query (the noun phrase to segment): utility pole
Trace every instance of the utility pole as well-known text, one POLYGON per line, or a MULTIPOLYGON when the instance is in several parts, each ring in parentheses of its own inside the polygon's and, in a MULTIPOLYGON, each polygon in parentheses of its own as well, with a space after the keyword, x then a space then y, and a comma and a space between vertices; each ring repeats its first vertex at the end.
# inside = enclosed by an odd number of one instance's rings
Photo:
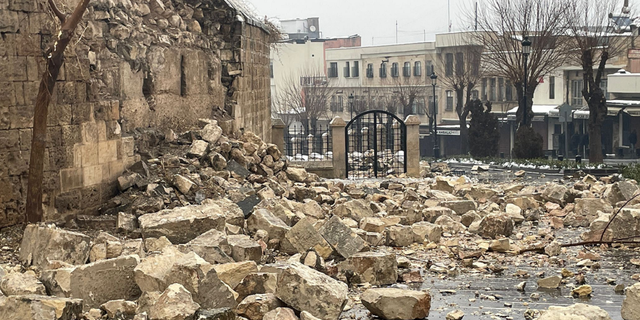
POLYGON ((450 10, 450 0, 448 0, 448 21, 447 19, 448 25, 448 31, 451 32, 451 27, 450 10))
POLYGON ((478 23, 478 3, 476 0, 475 5, 475 22, 474 31, 477 31, 478 23))
POLYGON ((398 42, 398 22, 396 19, 396 45, 398 42))

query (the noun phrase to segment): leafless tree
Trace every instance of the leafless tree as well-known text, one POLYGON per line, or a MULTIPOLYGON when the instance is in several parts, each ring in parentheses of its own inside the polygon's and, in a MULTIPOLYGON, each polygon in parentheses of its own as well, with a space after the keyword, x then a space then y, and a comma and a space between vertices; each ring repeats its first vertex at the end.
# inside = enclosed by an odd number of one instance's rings
MULTIPOLYGON (((290 117, 295 120, 302 122, 307 131, 311 130, 315 128, 315 124, 318 119, 327 117, 330 98, 334 91, 327 79, 324 72, 306 68, 300 72, 294 73, 287 77, 277 92, 274 98, 275 102, 272 111, 284 118, 290 117)), ((286 123, 292 119, 282 120, 286 123)))
MULTIPOLYGON (((397 108, 395 109, 402 108, 402 113, 405 117, 411 114, 415 114, 414 109, 417 99, 425 97, 428 92, 428 88, 427 88, 424 75, 419 76, 411 75, 413 69, 410 66, 409 77, 405 74, 401 67, 399 67, 398 75, 387 78, 388 85, 392 90, 391 97, 388 98, 388 105, 392 105, 397 108)), ((396 110, 397 114, 400 110, 396 110)))
POLYGON ((600 85, 605 75, 605 67, 608 62, 624 53, 631 35, 624 22, 629 18, 628 0, 622 8, 613 0, 599 0, 596 5, 590 1, 580 0, 570 0, 571 9, 567 18, 574 22, 569 29, 573 50, 568 51, 568 56, 576 63, 582 67, 583 75, 583 85, 582 94, 587 103, 589 110, 589 159, 591 163, 602 163, 603 159, 601 135, 602 125, 607 113, 606 97, 600 85))
POLYGON ((530 125, 533 117, 532 106, 534 93, 538 83, 538 79, 548 74, 564 64, 566 60, 566 51, 569 45, 568 41, 559 41, 559 37, 565 33, 570 22, 566 17, 571 8, 565 0, 486 0, 479 11, 478 16, 478 32, 474 33, 478 42, 484 49, 482 65, 486 68, 487 73, 509 79, 515 86, 519 104, 517 119, 519 125, 530 125), (527 98, 524 102, 524 62, 521 42, 524 37, 528 37, 532 43, 528 61, 527 84, 527 98))
POLYGON ((436 74, 439 75, 438 79, 443 87, 453 89, 456 97, 456 103, 455 110, 458 117, 460 132, 461 153, 465 155, 468 151, 468 136, 467 119, 470 112, 467 106, 471 99, 472 92, 483 76, 481 65, 481 56, 483 51, 482 47, 473 42, 474 37, 468 33, 460 33, 450 49, 439 54, 436 74))
POLYGON ((26 207, 26 220, 30 223, 35 223, 41 221, 43 216, 42 207, 42 188, 44 161, 44 156, 47 128, 47 119, 48 109, 55 83, 64 59, 64 52, 74 34, 75 30, 88 6, 90 0, 80 0, 72 14, 68 15, 60 11, 53 0, 49 0, 48 3, 51 10, 59 20, 61 25, 60 30, 48 50, 47 54, 46 63, 47 67, 42 76, 34 110, 34 116, 33 133, 29 168, 28 187, 26 207))

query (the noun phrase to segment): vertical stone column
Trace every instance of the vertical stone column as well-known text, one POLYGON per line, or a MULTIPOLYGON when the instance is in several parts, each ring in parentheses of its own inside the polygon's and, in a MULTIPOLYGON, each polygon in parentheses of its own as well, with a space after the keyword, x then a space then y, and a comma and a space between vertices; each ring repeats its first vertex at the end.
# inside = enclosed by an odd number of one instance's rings
MULTIPOLYGON (((272 136, 271 134, 272 139, 271 143, 275 144, 282 153, 285 154, 284 145, 284 130, 285 126, 284 122, 280 119, 271 119, 272 127, 272 136)), ((273 159, 276 160, 278 159, 273 159)))
POLYGON ((333 172, 334 178, 347 178, 346 163, 347 156, 345 148, 346 137, 345 132, 346 123, 343 119, 339 117, 334 117, 330 124, 332 132, 332 147, 333 157, 332 161, 333 165, 333 172))
POLYGON ((311 160, 311 154, 314 153, 314 136, 313 134, 309 134, 307 137, 307 144, 308 150, 307 155, 309 156, 309 160, 311 160))
POLYGON ((407 163, 407 171, 406 173, 408 177, 420 177, 420 141, 419 134, 420 120, 417 115, 410 115, 405 119, 406 130, 407 128, 406 143, 407 149, 404 156, 405 160, 407 163))

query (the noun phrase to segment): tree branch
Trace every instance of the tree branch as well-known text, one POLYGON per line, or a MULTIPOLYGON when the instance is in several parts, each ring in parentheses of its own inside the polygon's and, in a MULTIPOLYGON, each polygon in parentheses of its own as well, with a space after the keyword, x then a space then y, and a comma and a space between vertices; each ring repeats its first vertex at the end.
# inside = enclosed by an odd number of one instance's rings
POLYGON ((62 13, 57 7, 54 1, 55 0, 48 0, 49 5, 54 14, 55 14, 60 21, 61 24, 64 24, 66 20, 66 14, 62 13))

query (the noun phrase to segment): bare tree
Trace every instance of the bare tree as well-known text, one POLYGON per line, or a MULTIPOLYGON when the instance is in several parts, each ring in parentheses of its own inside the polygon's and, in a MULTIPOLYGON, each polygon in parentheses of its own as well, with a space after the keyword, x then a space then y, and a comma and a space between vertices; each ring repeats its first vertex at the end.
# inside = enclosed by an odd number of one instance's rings
POLYGON ((283 83, 281 87, 277 89, 276 97, 274 97, 275 102, 272 111, 284 117, 291 116, 296 120, 302 122, 307 131, 314 129, 317 120, 327 116, 328 112, 329 102, 334 90, 330 85, 324 72, 306 68, 300 72, 291 74, 283 83))
POLYGON ((460 33, 450 49, 438 55, 439 60, 437 73, 442 86, 453 89, 456 97, 456 105, 455 110, 458 117, 460 132, 461 153, 465 155, 468 151, 468 136, 467 119, 470 112, 468 105, 471 100, 472 92, 483 76, 481 65, 481 57, 483 48, 475 43, 473 36, 467 33, 460 33))
POLYGON ((567 18, 573 22, 569 29, 573 50, 568 51, 568 56, 576 63, 582 67, 583 75, 583 85, 582 94, 587 103, 589 110, 589 159, 591 163, 603 163, 602 143, 601 138, 602 125, 607 113, 606 97, 600 85, 605 73, 605 67, 608 61, 624 53, 627 46, 627 41, 631 35, 625 22, 629 19, 628 1, 625 1, 624 8, 620 8, 615 0, 599 0, 596 7, 591 1, 580 0, 570 0, 571 9, 567 18))
POLYGON ((411 76, 412 69, 410 66, 409 75, 408 77, 404 71, 398 71, 398 76, 392 76, 389 81, 388 79, 389 85, 392 89, 392 96, 388 102, 390 106, 397 104, 396 109, 402 108, 402 113, 405 117, 414 113, 415 104, 417 99, 425 97, 428 91, 427 88, 424 75, 418 76, 411 76))
POLYGON ((548 74, 564 64, 566 60, 566 50, 569 44, 567 41, 558 41, 560 36, 564 34, 570 21, 566 18, 570 7, 565 0, 486 0, 478 15, 478 32, 474 33, 478 42, 485 50, 482 63, 490 74, 507 78, 515 85, 519 104, 517 115, 517 120, 520 126, 529 126, 533 117, 532 106, 534 93, 538 83, 538 79, 548 74), (524 37, 528 37, 532 44, 528 60, 527 85, 527 98, 524 102, 524 62, 521 42, 524 37))
POLYGON ((80 0, 72 14, 69 16, 61 12, 57 7, 53 0, 48 1, 51 10, 60 21, 61 27, 56 37, 47 52, 46 59, 46 63, 47 67, 42 76, 34 110, 34 123, 29 168, 28 187, 26 207, 26 222, 33 223, 41 221, 43 216, 42 207, 42 187, 44 162, 44 155, 46 139, 47 119, 48 108, 51 98, 55 83, 64 59, 64 52, 72 37, 74 32, 89 4, 89 0, 80 0))

